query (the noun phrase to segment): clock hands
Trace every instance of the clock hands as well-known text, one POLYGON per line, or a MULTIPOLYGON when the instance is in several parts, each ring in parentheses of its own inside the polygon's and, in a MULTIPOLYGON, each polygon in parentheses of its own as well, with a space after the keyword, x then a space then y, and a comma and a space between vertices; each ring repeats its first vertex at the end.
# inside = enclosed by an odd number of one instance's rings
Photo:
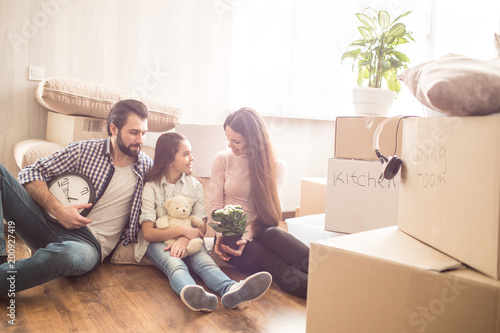
POLYGON ((61 187, 61 189, 65 195, 69 203, 71 203, 71 200, 73 200, 77 201, 79 199, 71 197, 69 195, 69 182, 66 182, 65 184, 65 188, 61 187))
POLYGON ((66 189, 65 194, 68 201, 69 202, 71 203, 71 200, 78 201, 78 199, 76 198, 70 197, 69 194, 69 181, 66 186, 66 189))

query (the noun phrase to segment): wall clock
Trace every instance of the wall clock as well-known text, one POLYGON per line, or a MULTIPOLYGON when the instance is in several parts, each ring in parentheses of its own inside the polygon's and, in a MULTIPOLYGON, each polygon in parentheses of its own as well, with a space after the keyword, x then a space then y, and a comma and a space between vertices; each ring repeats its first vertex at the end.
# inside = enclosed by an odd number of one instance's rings
MULTIPOLYGON (((78 172, 72 171, 68 171, 60 174, 54 177, 47 182, 48 189, 51 193, 61 204, 65 206, 79 204, 85 204, 90 203, 94 204, 95 200, 95 190, 90 180, 84 175, 78 172)), ((54 216, 44 209, 44 215, 53 222, 57 222, 54 216)), ((94 206, 89 207, 91 208, 83 209, 79 211, 82 216, 87 216, 94 206)))

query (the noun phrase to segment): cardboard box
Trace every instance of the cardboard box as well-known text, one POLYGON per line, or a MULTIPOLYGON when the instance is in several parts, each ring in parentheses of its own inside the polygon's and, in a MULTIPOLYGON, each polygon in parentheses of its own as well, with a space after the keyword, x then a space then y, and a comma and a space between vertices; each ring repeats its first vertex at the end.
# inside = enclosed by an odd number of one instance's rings
POLYGON ((49 111, 47 116, 46 139, 48 141, 58 143, 66 146, 67 145, 72 142, 83 140, 106 138, 108 137, 107 128, 107 120, 105 119, 68 115, 49 111))
POLYGON ((391 332, 459 333, 482 332, 500 332, 500 282, 468 268, 455 269, 460 267, 461 263, 413 238, 400 231, 395 226, 311 243, 306 323, 307 333, 336 332, 340 333, 391 332))
POLYGON ((195 160, 193 164, 193 175, 199 177, 210 177, 213 159, 218 152, 227 149, 227 141, 222 125, 206 125, 184 124, 180 124, 175 127, 175 132, 185 135, 189 140, 191 144, 194 158, 195 160))
POLYGON ((500 278, 500 152, 500 116, 485 116, 483 117, 450 117, 410 118, 405 120, 405 130, 403 142, 403 166, 400 190, 399 213, 399 228, 407 233, 488 275, 495 278, 500 278))
MULTIPOLYGON (((356 159, 378 160, 373 148, 373 136, 377 126, 387 117, 336 117, 335 142, 335 147, 334 158, 356 159)), ((385 124, 379 138, 379 143, 380 151, 383 155, 388 156, 396 155, 401 157, 401 143, 403 128, 403 122, 396 119, 385 124)))
POLYGON ((343 233, 338 233, 325 230, 325 214, 317 214, 315 215, 310 215, 301 217, 286 219, 285 221, 287 224, 288 232, 308 246, 310 246, 311 242, 319 240, 328 239, 334 237, 347 235, 343 233))
POLYGON ((302 178, 301 181, 300 204, 299 216, 304 216, 325 213, 326 201, 326 192, 327 178, 302 178))
POLYGON ((371 161, 340 159, 329 159, 326 204, 326 221, 325 226, 326 230, 347 233, 352 233, 396 225, 398 214, 399 174, 391 180, 379 180, 382 165, 380 161, 371 161))

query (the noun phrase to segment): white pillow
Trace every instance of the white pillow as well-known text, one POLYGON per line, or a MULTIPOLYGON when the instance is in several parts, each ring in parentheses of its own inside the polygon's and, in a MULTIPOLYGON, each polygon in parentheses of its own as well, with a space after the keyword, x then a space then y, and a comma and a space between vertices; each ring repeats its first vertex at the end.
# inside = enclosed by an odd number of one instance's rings
POLYGON ((410 90, 415 97, 424 105, 432 109, 448 114, 458 116, 486 115, 500 112, 500 59, 481 60, 461 56, 444 58, 426 62, 408 69, 397 76, 410 90))

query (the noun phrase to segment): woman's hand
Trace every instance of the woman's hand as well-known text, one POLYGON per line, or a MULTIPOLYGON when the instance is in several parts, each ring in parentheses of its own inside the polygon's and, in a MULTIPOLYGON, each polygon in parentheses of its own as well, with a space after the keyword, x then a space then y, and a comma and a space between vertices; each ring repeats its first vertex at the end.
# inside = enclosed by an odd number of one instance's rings
POLYGON ((215 243, 214 247, 214 251, 217 255, 220 258, 225 261, 229 261, 230 257, 229 257, 224 249, 222 249, 222 241, 223 237, 222 234, 217 234, 215 243))
POLYGON ((235 243, 239 246, 238 250, 235 250, 230 247, 226 245, 222 244, 222 240, 223 236, 221 235, 222 236, 217 236, 216 241, 216 243, 214 247, 214 251, 221 259, 225 261, 229 261, 231 257, 229 256, 241 256, 242 253, 244 248, 247 243, 251 242, 251 240, 242 238, 235 243))
POLYGON ((170 250, 170 254, 172 257, 183 258, 185 257, 186 253, 187 245, 189 241, 190 240, 184 237, 179 237, 174 243, 168 246, 163 250, 166 251, 170 250))
POLYGON ((239 249, 235 250, 230 247, 226 245, 222 244, 221 245, 222 250, 229 254, 235 256, 241 256, 244 248, 247 243, 251 242, 251 240, 249 239, 242 238, 236 242, 236 245, 239 245, 239 249))

